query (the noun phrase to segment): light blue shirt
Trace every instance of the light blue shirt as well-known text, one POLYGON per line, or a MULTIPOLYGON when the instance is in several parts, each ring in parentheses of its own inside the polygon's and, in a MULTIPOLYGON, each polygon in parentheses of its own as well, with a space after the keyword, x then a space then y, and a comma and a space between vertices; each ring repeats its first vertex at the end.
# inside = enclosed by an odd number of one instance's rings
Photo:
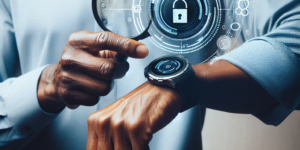
MULTIPOLYGON (((116 81, 115 89, 107 96, 102 98, 98 105, 91 107, 81 107, 75 110, 65 109, 58 114, 50 114, 43 111, 38 104, 37 95, 37 86, 39 77, 43 69, 49 64, 56 64, 60 58, 68 38, 71 33, 82 30, 87 30, 91 32, 101 31, 94 19, 91 9, 91 2, 87 0, 53 0, 49 1, 31 0, 27 1, 17 0, 0 0, 0 132, 0 149, 14 149, 23 147, 27 145, 36 149, 79 150, 85 149, 87 138, 87 119, 90 114, 106 106, 126 94, 146 81, 143 75, 143 70, 153 59, 168 53, 159 49, 148 39, 142 41, 150 50, 149 56, 144 60, 129 59, 131 68, 124 78, 116 81)), ((231 52, 214 59, 225 59, 243 69, 267 90, 280 104, 268 112, 254 115, 267 124, 274 125, 279 124, 300 104, 300 2, 296 0, 279 1, 275 0, 257 0, 252 3, 254 15, 246 19, 243 25, 251 30, 250 34, 243 30, 241 38, 244 44, 231 52)), ((167 127, 155 134, 149 148, 157 150, 170 149, 175 150, 185 149, 189 146, 199 150, 201 146, 201 130, 203 125, 200 107, 196 107, 177 116, 167 127)), ((192 54, 186 56, 191 58, 194 64, 203 61, 192 58, 192 54)))

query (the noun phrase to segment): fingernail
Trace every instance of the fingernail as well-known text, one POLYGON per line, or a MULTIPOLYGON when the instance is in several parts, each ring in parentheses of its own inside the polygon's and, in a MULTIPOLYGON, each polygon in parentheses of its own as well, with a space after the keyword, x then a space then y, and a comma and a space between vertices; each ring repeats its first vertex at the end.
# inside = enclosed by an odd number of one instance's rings
POLYGON ((148 54, 148 48, 144 45, 139 45, 138 47, 137 45, 136 51, 137 57, 142 58, 146 57, 148 54))

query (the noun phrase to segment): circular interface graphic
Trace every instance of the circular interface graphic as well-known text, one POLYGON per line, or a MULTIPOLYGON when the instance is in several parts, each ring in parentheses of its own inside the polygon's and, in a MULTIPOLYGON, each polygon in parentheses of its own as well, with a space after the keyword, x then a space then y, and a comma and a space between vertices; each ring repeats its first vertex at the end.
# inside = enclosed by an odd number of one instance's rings
POLYGON ((155 63, 152 67, 152 72, 153 72, 158 75, 170 75, 174 73, 176 73, 180 70, 181 70, 183 66, 183 62, 181 60, 177 59, 163 59, 165 60, 161 60, 155 63))
POLYGON ((97 15, 96 20, 103 29, 108 29, 113 32, 126 37, 144 37, 142 38, 133 38, 138 40, 149 37, 151 43, 157 48, 175 54, 185 54, 197 52, 197 56, 199 59, 204 61, 210 58, 216 54, 223 54, 235 48, 239 38, 241 37, 242 30, 249 31, 244 34, 249 36, 251 26, 244 26, 245 20, 253 18, 253 14, 250 13, 253 9, 251 4, 253 0, 154 0, 93 0, 93 7, 95 2, 96 4, 97 15))
POLYGON ((225 35, 224 35, 220 37, 219 37, 217 41, 217 45, 219 49, 224 51, 229 49, 230 48, 232 43, 231 38, 225 35))
POLYGON ((203 59, 208 57, 214 54, 218 50, 214 48, 203 50, 208 44, 212 41, 219 30, 221 21, 221 4, 220 0, 155 0, 154 4, 153 15, 153 25, 149 29, 149 33, 151 36, 151 41, 160 48, 166 51, 177 54, 184 54, 191 53, 197 51, 202 50, 199 54, 199 59, 203 59))

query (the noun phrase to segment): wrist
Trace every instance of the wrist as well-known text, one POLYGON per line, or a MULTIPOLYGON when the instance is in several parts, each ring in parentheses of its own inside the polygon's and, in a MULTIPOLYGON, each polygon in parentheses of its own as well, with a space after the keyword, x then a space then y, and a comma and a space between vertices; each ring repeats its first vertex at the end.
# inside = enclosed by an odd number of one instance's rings
POLYGON ((53 82, 53 78, 56 66, 57 65, 50 65, 44 69, 40 77, 38 85, 37 94, 39 103, 41 108, 45 111, 49 113, 56 113, 60 111, 65 106, 63 102, 59 100, 59 99, 55 86, 53 82))
POLYGON ((179 90, 171 87, 165 86, 161 86, 155 85, 151 83, 148 81, 144 84, 151 86, 156 90, 154 91, 158 91, 160 96, 161 95, 162 95, 167 97, 171 100, 169 104, 170 105, 172 105, 172 108, 175 110, 173 111, 179 112, 181 110, 182 104, 182 99, 183 99, 181 95, 179 90))

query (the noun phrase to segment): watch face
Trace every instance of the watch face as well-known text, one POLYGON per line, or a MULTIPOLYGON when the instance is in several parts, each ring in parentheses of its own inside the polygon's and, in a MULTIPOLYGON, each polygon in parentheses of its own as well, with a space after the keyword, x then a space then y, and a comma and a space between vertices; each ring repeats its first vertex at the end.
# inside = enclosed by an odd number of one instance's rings
POLYGON ((182 69, 184 65, 182 60, 181 60, 177 58, 166 58, 159 60, 153 64, 151 69, 153 73, 157 74, 158 75, 170 75, 176 73, 182 69))

